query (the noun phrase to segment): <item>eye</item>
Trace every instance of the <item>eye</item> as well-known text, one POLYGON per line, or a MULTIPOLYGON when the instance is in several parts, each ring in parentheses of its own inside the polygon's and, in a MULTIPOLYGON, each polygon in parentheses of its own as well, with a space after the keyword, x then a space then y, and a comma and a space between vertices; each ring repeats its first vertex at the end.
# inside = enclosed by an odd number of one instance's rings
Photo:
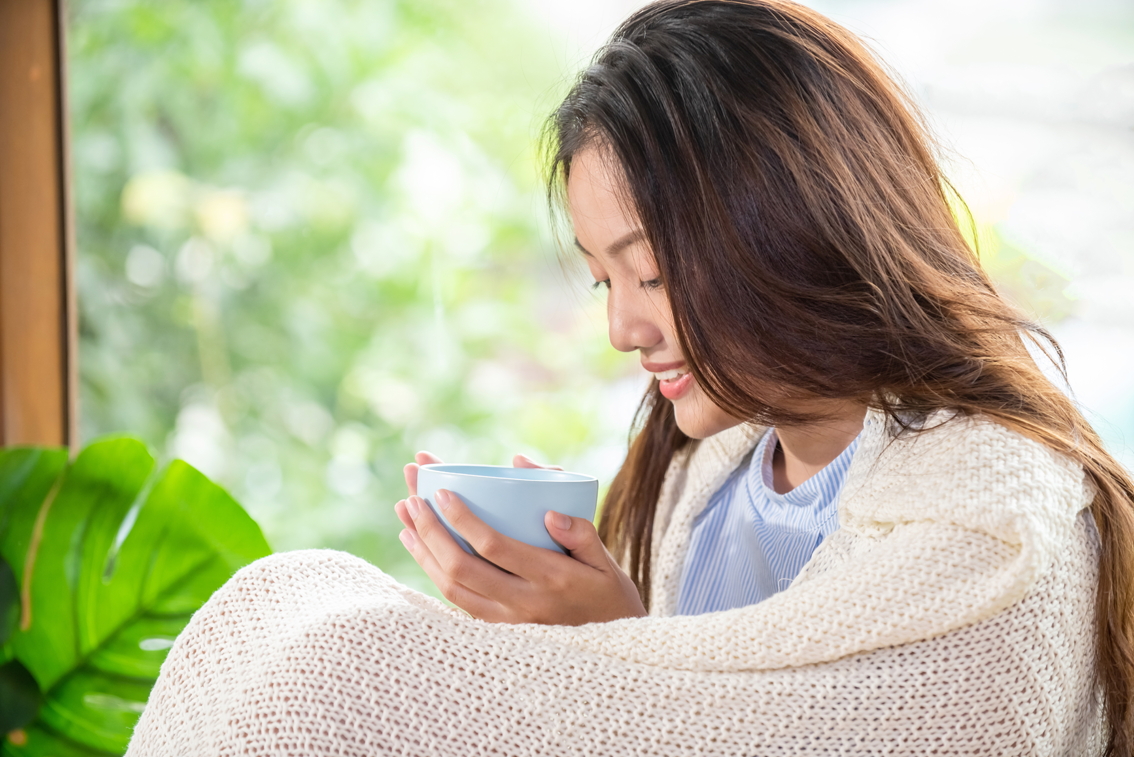
POLYGON ((641 282, 640 284, 643 288, 653 290, 658 289, 662 287, 663 283, 660 277, 650 280, 641 282))
POLYGON ((591 290, 598 290, 602 286, 609 290, 611 285, 610 279, 605 279, 603 280, 595 281, 591 286, 591 290))

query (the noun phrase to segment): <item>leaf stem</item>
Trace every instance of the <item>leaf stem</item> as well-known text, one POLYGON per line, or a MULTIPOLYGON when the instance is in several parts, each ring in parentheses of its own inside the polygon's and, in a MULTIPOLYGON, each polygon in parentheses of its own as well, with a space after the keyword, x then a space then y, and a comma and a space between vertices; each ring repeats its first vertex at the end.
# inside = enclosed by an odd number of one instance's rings
POLYGON ((59 475, 41 506, 36 518, 25 560, 21 590, 21 608, 20 631, 28 631, 32 622, 32 599, 31 588, 36 559, 45 527, 47 516, 66 475, 59 475))

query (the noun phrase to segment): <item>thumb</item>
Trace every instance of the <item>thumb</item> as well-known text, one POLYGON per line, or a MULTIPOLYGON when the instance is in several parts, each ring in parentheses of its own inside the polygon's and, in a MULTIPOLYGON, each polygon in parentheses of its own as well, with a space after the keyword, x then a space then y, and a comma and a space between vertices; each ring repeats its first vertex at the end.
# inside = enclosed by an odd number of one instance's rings
POLYGON ((551 537, 570 552, 571 557, 594 568, 605 571, 609 568, 610 558, 594 526, 589 520, 572 517, 550 510, 545 517, 545 525, 551 537))

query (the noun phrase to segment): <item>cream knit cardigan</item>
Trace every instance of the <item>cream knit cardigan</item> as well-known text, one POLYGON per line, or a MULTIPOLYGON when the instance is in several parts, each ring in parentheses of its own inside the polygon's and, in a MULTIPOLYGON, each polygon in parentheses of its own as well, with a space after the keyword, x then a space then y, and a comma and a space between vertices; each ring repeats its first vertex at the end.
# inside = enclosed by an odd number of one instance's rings
POLYGON ((129 755, 418 755, 425 757, 564 755, 607 757, 685 755, 1099 755, 1104 731, 1101 699, 1093 677, 1093 611, 1099 545, 1087 507, 1094 493, 1078 464, 984 418, 958 417, 936 430, 893 438, 882 413, 871 411, 838 504, 840 525, 788 589, 757 605, 699 616, 672 617, 693 519, 764 430, 743 425, 699 443, 674 461, 662 490, 655 533, 652 617, 572 627, 486 624, 401 585, 360 559, 332 551, 284 552, 240 570, 193 618, 170 652, 131 742, 129 755))

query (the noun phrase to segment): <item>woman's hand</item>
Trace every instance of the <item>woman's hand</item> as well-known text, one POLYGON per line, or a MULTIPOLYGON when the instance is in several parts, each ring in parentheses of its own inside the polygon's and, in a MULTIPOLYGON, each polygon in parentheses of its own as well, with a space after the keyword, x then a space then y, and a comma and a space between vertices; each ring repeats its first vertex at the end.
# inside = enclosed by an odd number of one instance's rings
MULTIPOLYGON (((441 461, 427 453, 418 453, 404 471, 410 497, 395 504, 395 510, 406 528, 399 534, 403 544, 448 600, 475 617, 492 622, 574 625, 647 615, 636 588, 607 551, 590 521, 549 511, 544 522, 552 538, 570 551, 568 555, 529 545, 503 535, 487 526, 453 492, 438 490, 435 503, 444 510, 448 521, 485 559, 468 554, 453 539, 422 498, 416 496, 418 466, 441 461)), ((543 467, 518 454, 514 460, 515 467, 543 467)))

